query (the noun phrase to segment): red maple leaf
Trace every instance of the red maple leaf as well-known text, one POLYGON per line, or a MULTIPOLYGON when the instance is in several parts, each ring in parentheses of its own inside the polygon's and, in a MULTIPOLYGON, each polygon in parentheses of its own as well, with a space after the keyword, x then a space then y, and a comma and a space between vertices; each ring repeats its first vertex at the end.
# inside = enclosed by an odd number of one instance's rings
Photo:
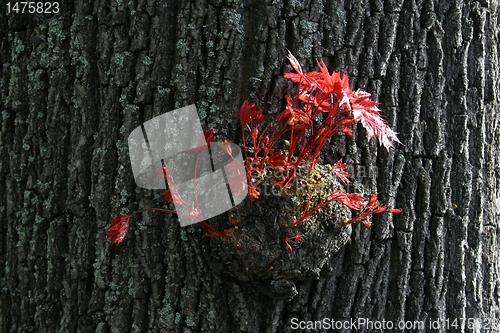
POLYGON ((348 178, 346 178, 351 176, 352 175, 345 171, 347 169, 348 165, 344 163, 342 163, 342 158, 336 162, 333 167, 333 170, 332 170, 335 174, 341 181, 345 183, 349 183, 350 182, 348 178))
POLYGON ((120 244, 123 240, 127 233, 129 226, 131 216, 127 214, 124 214, 114 217, 107 231, 107 239, 111 239, 111 244, 120 244))
POLYGON ((341 190, 336 190, 330 194, 329 197, 331 200, 335 200, 342 203, 343 204, 349 208, 353 210, 358 210, 365 206, 363 202, 363 201, 367 199, 365 198, 361 195, 357 193, 346 193, 345 191, 341 190))
POLYGON ((266 162, 275 170, 285 170, 285 167, 289 166, 291 164, 287 162, 288 156, 282 153, 282 151, 277 151, 267 158, 266 162))
POLYGON ((252 119, 253 120, 258 124, 262 123, 264 120, 263 110, 257 110, 257 106, 253 103, 251 103, 247 100, 245 100, 243 104, 242 104, 240 108, 239 113, 240 122, 242 126, 245 126, 251 123, 252 119))
POLYGON ((391 140, 401 143, 397 137, 397 133, 393 131, 380 115, 381 110, 377 108, 378 103, 371 100, 369 93, 359 90, 352 94, 351 103, 352 113, 355 120, 361 123, 366 130, 367 139, 370 140, 374 135, 378 138, 381 144, 388 150, 392 145, 391 140))
POLYGON ((352 92, 349 85, 349 80, 346 74, 343 75, 339 72, 333 72, 330 76, 328 69, 322 59, 317 62, 321 72, 322 76, 316 81, 320 84, 320 88, 327 94, 334 93, 338 101, 338 106, 341 107, 345 104, 349 105, 349 96, 352 92))

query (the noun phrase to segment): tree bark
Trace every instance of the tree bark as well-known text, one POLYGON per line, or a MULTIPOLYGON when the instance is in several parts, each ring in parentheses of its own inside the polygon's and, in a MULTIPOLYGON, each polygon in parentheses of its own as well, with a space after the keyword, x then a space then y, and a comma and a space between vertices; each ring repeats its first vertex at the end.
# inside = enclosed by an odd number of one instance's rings
MULTIPOLYGON (((292 332, 294 319, 301 321, 329 319, 391 321, 397 333, 400 322, 408 325, 406 331, 423 331, 420 321, 428 331, 481 332, 486 326, 469 327, 461 318, 496 319, 499 315, 498 240, 499 192, 500 33, 499 6, 496 1, 346 0, 273 1, 105 1, 60 2, 59 14, 7 13, 5 5, 0 18, 1 99, 0 168, 0 261, 0 332, 292 332), (105 232, 113 216, 145 207, 163 205, 160 192, 137 188, 133 179, 127 147, 127 135, 143 122, 171 110, 195 103, 204 125, 215 128, 216 137, 238 142, 240 131, 236 112, 247 97, 263 107, 268 117, 282 109, 284 94, 290 86, 281 75, 290 70, 285 57, 287 47, 301 62, 304 70, 314 70, 316 58, 323 57, 330 69, 348 72, 352 87, 370 91, 403 143, 387 152, 374 141, 365 141, 361 128, 354 137, 334 139, 323 159, 333 164, 340 157, 353 166, 354 179, 368 191, 379 192, 382 203, 404 209, 401 215, 376 217, 372 228, 354 225, 350 243, 334 254, 321 271, 319 278, 296 283, 297 296, 288 301, 265 293, 276 281, 239 281, 223 273, 198 225, 181 228, 174 217, 151 212, 134 218, 124 243, 111 248, 105 232), (430 326, 434 320, 441 320, 440 328, 430 326)), ((354 328, 347 324, 337 331, 372 331, 367 325, 354 328)))

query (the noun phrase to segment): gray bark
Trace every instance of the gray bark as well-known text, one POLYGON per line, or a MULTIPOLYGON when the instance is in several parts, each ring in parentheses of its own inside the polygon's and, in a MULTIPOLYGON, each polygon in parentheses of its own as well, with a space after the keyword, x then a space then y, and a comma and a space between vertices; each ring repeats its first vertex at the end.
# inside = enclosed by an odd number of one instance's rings
MULTIPOLYGON (((0 165, 0 271, 0 332, 291 332, 291 320, 354 319, 422 321, 498 317, 498 217, 500 208, 499 159, 500 64, 499 59, 500 22, 498 1, 345 0, 275 1, 105 1, 60 3, 61 12, 53 15, 6 13, 5 6, 0 17, 1 100, 0 165), (305 70, 314 70, 314 59, 322 56, 331 70, 347 71, 353 87, 370 91, 403 143, 388 152, 374 141, 367 142, 361 129, 353 138, 336 138, 324 157, 326 162, 334 162, 341 156, 355 167, 355 177, 367 190, 379 192, 382 203, 404 209, 401 215, 376 217, 372 228, 354 225, 351 240, 324 265, 319 278, 296 282, 297 294, 290 302, 262 293, 262 281, 241 282, 224 274, 210 256, 208 242, 197 225, 181 229, 174 217, 149 212, 133 219, 127 238, 117 247, 110 247, 105 233, 112 216, 143 207, 164 205, 159 191, 137 189, 132 176, 127 146, 127 135, 143 122, 170 110, 195 103, 205 126, 215 126, 217 137, 238 141, 237 109, 249 97, 272 115, 282 109, 284 93, 290 86, 281 75, 290 70, 285 57, 287 47, 300 59, 305 70)), ((482 330, 461 326, 437 331, 478 332, 482 330)))

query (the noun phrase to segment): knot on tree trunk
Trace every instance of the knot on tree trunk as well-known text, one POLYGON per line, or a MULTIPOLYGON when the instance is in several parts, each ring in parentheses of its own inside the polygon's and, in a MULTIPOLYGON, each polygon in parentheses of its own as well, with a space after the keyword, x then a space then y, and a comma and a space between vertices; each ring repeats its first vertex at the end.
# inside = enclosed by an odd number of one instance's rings
MULTIPOLYGON (((235 228, 227 239, 213 238, 210 242, 210 254, 213 260, 218 262, 217 268, 222 267, 223 271, 238 280, 248 282, 262 281, 270 286, 287 285, 294 289, 293 282, 319 277, 321 269, 328 259, 350 240, 351 226, 343 223, 351 217, 350 210, 340 203, 333 201, 307 218, 301 224, 294 226, 293 222, 305 212, 310 211, 330 193, 343 187, 331 170, 331 166, 316 165, 312 172, 305 167, 300 167, 296 172, 295 181, 286 189, 272 183, 280 180, 284 175, 276 173, 267 175, 260 180, 259 189, 260 195, 258 199, 252 201, 248 199, 227 213, 210 220, 211 225, 219 229, 235 228), (276 283, 283 280, 287 282, 276 283)), ((282 292, 288 294, 290 290, 282 292)), ((279 290, 274 291, 281 294, 279 290)))

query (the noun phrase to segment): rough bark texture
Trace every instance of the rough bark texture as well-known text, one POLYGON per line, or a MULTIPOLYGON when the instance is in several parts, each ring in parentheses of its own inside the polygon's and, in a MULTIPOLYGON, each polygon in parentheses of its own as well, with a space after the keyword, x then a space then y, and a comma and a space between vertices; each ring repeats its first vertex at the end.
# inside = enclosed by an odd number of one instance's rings
MULTIPOLYGON (((307 320, 362 318, 409 321, 464 318, 494 318, 498 316, 498 218, 500 206, 499 178, 500 59, 500 15, 497 1, 344 0, 276 1, 201 1, 107 0, 60 2, 61 13, 52 15, 2 13, 0 17, 1 100, 0 165, 0 298, 0 332, 290 332, 292 318, 307 320), (285 57, 287 47, 298 57, 308 71, 314 68, 314 58, 322 56, 331 69, 348 71, 353 86, 371 92, 404 144, 387 152, 374 141, 366 142, 362 135, 334 140, 324 160, 334 163, 341 154, 355 167, 355 176, 367 189, 379 192, 381 201, 404 210, 402 215, 376 218, 374 227, 354 226, 350 243, 337 252, 323 268, 319 278, 296 283, 298 295, 288 302, 262 293, 252 282, 240 282, 223 274, 207 257, 199 225, 180 228, 175 218, 151 212, 134 219, 125 241, 114 249, 106 239, 106 229, 113 215, 143 207, 163 204, 159 192, 137 189, 132 176, 126 142, 129 133, 143 122, 172 109, 195 103, 205 125, 215 127, 217 137, 238 141, 237 109, 249 97, 271 114, 281 109, 287 84, 281 76, 288 68, 285 57)), ((481 331, 459 326, 455 331, 481 331)))

